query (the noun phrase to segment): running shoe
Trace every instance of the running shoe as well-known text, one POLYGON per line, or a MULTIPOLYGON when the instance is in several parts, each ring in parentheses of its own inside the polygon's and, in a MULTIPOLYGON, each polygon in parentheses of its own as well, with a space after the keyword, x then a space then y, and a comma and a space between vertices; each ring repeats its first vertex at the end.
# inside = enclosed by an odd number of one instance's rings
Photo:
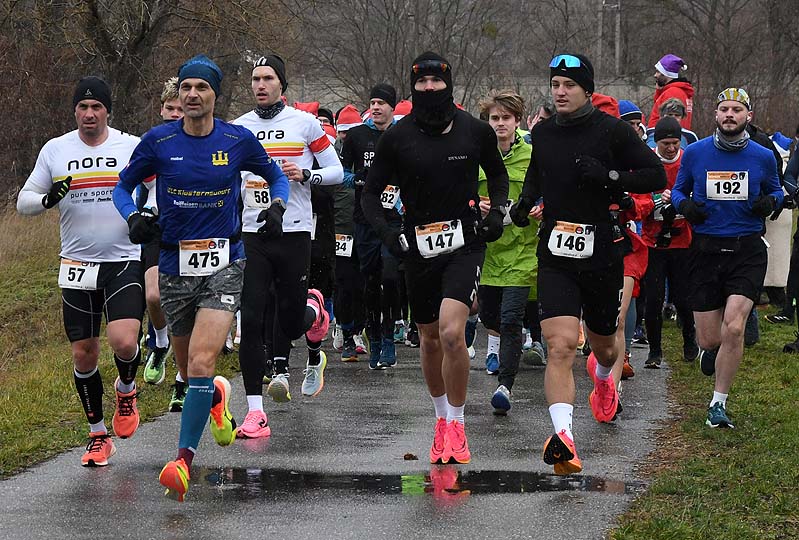
POLYGON ((486 370, 487 374, 492 375, 497 375, 499 368, 499 359, 497 353, 491 353, 486 356, 485 362, 486 370))
POLYGON ((712 428, 728 428, 733 429, 734 427, 726 412, 725 407, 721 402, 717 402, 712 406, 708 408, 706 423, 706 425, 712 428))
POLYGON ((229 354, 233 352, 234 352, 234 348, 233 337, 231 332, 228 332, 223 350, 224 355, 225 354, 229 354))
POLYGON ((631 343, 635 345, 640 345, 645 346, 650 344, 647 339, 646 332, 643 326, 636 326, 631 343))
POLYGON ((121 393, 116 389, 120 383, 119 377, 117 377, 114 385, 116 396, 116 409, 112 421, 112 426, 116 435, 123 439, 130 437, 135 433, 139 425, 140 417, 137 405, 137 392, 135 387, 130 393, 121 393))
POLYGON ((171 350, 171 346, 161 348, 157 347, 150 351, 148 355, 144 370, 143 377, 146 383, 157 385, 162 383, 165 377, 166 369, 165 361, 171 350))
POLYGON ((671 321, 676 321, 677 317, 677 311, 675 305, 672 303, 664 303, 662 311, 662 317, 664 321, 673 320, 671 321))
POLYGON ((698 356, 700 351, 698 346, 696 342, 693 341, 688 343, 684 343, 683 348, 683 355, 684 361, 689 362, 693 362, 698 356))
POLYGON ((395 322, 393 338, 394 344, 400 344, 404 343, 405 339, 406 329, 404 320, 399 320, 395 322))
POLYGON ((337 351, 341 351, 344 345, 344 338, 343 331, 340 325, 336 324, 334 328, 333 334, 333 338, 332 347, 337 351))
POLYGON ((528 350, 525 351, 523 358, 526 364, 533 366, 546 366, 546 358, 543 346, 539 341, 534 341, 528 350))
POLYGON ((307 306, 313 306, 318 312, 316 319, 310 328, 306 332, 307 339, 312 342, 322 342, 328 333, 330 320, 329 315, 325 307, 325 301, 321 292, 316 289, 308 289, 307 306))
POLYGON ((242 424, 237 431, 236 437, 241 438, 256 438, 269 437, 271 434, 271 429, 268 424, 268 419, 266 413, 260 410, 252 410, 247 413, 242 424))
POLYGON ((588 356, 586 363, 586 370, 592 382, 596 385, 596 368, 598 361, 594 353, 592 351, 588 356))
POLYGON ((216 442, 221 446, 227 446, 233 443, 236 437, 237 425, 229 409, 231 386, 228 380, 221 376, 216 376, 213 381, 216 390, 220 391, 222 395, 221 399, 217 404, 212 406, 209 417, 210 430, 216 442))
POLYGON ((163 468, 159 475, 159 481, 166 489, 165 496, 177 496, 178 502, 183 502, 189 487, 190 474, 188 467, 183 459, 181 458, 168 462, 163 468))
POLYGON ((792 325, 794 322, 793 314, 782 311, 776 313, 765 316, 765 320, 773 324, 785 324, 792 325))
POLYGON ((787 353, 794 354, 799 353, 799 332, 795 332, 796 340, 793 342, 785 344, 783 348, 783 353, 787 353))
POLYGON ((391 339, 383 339, 380 355, 379 365, 382 365, 386 367, 392 367, 396 365, 397 361, 394 341, 391 339))
POLYGON ((608 379, 604 380, 595 377, 594 388, 589 396, 589 402, 594 418, 601 423, 606 423, 612 421, 618 409, 618 393, 612 375, 608 379))
POLYGON ((634 377, 635 373, 633 367, 631 366, 630 359, 631 355, 630 351, 625 351, 624 361, 621 378, 622 380, 626 380, 634 377))
POLYGON ((702 350, 699 357, 700 359, 700 368, 702 373, 707 376, 712 376, 715 372, 715 366, 718 348, 710 350, 702 350))
POLYGON ((353 337, 345 338, 341 354, 341 360, 344 362, 358 362, 358 356, 355 343, 353 337))
POLYGON ((237 328, 235 335, 233 339, 233 344, 236 345, 240 345, 241 341, 241 333, 239 329, 237 328))
POLYGON ((353 338, 356 348, 356 354, 367 354, 367 347, 365 343, 363 333, 353 334, 353 338))
POLYGON ((429 454, 431 464, 442 463, 447 425, 446 419, 442 418, 438 418, 436 422, 434 434, 434 439, 429 454))
POLYGON ((407 334, 407 338, 405 342, 406 346, 413 348, 418 348, 420 345, 418 331, 416 328, 411 328, 407 334))
POLYGON ((442 463, 456 463, 465 464, 469 463, 471 457, 464 429, 464 425, 456 420, 447 423, 444 439, 444 450, 442 456, 442 463))
POLYGON ((757 308, 752 308, 746 321, 744 332, 744 344, 747 348, 753 346, 759 342, 760 338, 759 321, 757 308))
POLYGON ((662 354, 654 354, 650 353, 647 358, 644 365, 645 369, 659 369, 662 361, 662 354))
POLYGON ((510 390, 504 385, 499 385, 493 394, 491 400, 491 404, 494 409, 493 413, 496 415, 507 415, 507 413, 511 408, 511 399, 510 401, 511 394, 510 390))
POLYGON ((370 352, 369 367, 370 370, 383 370, 388 367, 380 362, 381 358, 381 348, 382 342, 378 340, 369 340, 369 348, 370 352))
POLYGON ((96 467, 107 466, 109 458, 115 454, 116 450, 111 437, 107 432, 91 432, 86 447, 86 451, 82 457, 81 462, 82 466, 87 467, 96 467))
POLYGON ((181 412, 182 410, 186 394, 187 386, 185 382, 176 381, 172 386, 173 389, 169 405, 169 412, 181 412))
POLYGON ((291 395, 289 389, 289 373, 278 373, 273 376, 267 388, 267 393, 275 402, 282 403, 287 402, 291 400, 291 395))
POLYGON ((523 344, 522 348, 524 352, 532 348, 533 342, 530 332, 527 328, 523 328, 523 344))
POLYGON ((302 395, 313 397, 317 396, 322 390, 324 386, 324 372, 327 362, 325 351, 319 351, 320 357, 320 361, 318 365, 311 365, 307 363, 304 371, 305 375, 301 388, 302 395))
POLYGON ((549 437, 545 443, 543 454, 543 460, 546 464, 554 466, 554 473, 558 475, 566 475, 582 472, 582 465, 577 453, 575 445, 572 439, 567 435, 565 429, 549 437))
POLYGON ((472 320, 472 318, 467 318, 465 325, 465 343, 467 348, 473 346, 476 334, 477 324, 477 320, 472 320))

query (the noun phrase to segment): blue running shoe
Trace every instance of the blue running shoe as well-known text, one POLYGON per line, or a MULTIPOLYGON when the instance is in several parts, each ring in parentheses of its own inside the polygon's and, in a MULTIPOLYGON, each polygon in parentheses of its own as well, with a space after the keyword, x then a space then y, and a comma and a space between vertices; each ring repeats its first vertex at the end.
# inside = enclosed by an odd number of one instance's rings
POLYGON ((380 353, 380 358, 378 366, 383 366, 386 368, 395 366, 397 362, 394 342, 392 338, 384 338, 382 344, 382 349, 380 353))
POLYGON ((370 355, 369 364, 369 370, 383 370, 387 367, 380 362, 381 358, 381 341, 375 340, 369 340, 369 351, 370 355))
POLYGON ((497 375, 499 368, 499 359, 497 353, 489 353, 486 358, 486 372, 490 375, 497 375))
POLYGON ((721 402, 717 402, 712 406, 708 408, 706 423, 706 425, 712 428, 727 428, 734 429, 734 425, 728 417, 724 406, 721 402))
POLYGON ((393 343, 401 344, 405 342, 406 329, 404 320, 400 320, 395 322, 394 332, 393 337, 393 343))
POLYGON ((494 415, 506 415, 511 408, 510 391, 503 385, 499 385, 491 399, 491 404, 494 408, 494 415))

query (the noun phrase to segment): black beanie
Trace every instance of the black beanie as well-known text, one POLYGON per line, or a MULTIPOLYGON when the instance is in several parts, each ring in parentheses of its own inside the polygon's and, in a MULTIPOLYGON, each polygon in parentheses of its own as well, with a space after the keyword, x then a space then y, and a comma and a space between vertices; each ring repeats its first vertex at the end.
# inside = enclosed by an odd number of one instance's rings
POLYGON ((448 61, 439 55, 433 52, 427 51, 416 58, 413 62, 411 72, 411 87, 412 90, 417 80, 426 75, 433 75, 438 77, 445 81, 449 90, 452 91, 453 87, 452 72, 452 66, 448 61))
POLYGON ((318 110, 317 117, 323 117, 328 119, 331 125, 335 125, 335 119, 333 114, 329 109, 320 107, 318 110))
POLYGON ((682 131, 680 123, 674 117, 668 116, 660 119, 656 124, 654 131, 654 140, 657 141, 668 138, 672 138, 681 139, 682 135, 682 131))
POLYGON ((91 99, 96 100, 102 103, 110 115, 112 108, 111 89, 103 79, 95 76, 89 76, 80 80, 75 90, 73 97, 73 109, 77 106, 79 102, 85 99, 91 99))
POLYGON ((273 68, 277 75, 282 85, 282 91, 284 94, 288 86, 285 69, 285 64, 282 58, 277 55, 272 54, 261 57, 255 61, 253 68, 264 66, 273 68))
MULTIPOLYGON (((587 92, 592 95, 595 89, 594 82, 594 72, 592 64, 584 55, 576 54, 563 54, 558 57, 574 56, 580 60, 580 66, 576 67, 567 67, 567 60, 561 59, 555 67, 550 66, 550 80, 556 76, 561 76, 569 78, 573 80, 587 92)), ((554 61, 559 58, 556 57, 552 59, 554 61)))
POLYGON ((396 96, 396 91, 391 85, 384 83, 379 83, 372 88, 370 92, 369 99, 380 99, 387 103, 393 110, 395 108, 397 99, 396 96))

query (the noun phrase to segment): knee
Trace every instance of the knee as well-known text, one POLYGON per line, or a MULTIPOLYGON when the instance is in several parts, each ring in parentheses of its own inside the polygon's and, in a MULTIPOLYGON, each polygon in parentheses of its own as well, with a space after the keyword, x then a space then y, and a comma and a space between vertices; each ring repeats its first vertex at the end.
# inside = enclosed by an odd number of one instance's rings
POLYGON ((730 322, 725 321, 722 327, 722 339, 728 339, 736 343, 739 340, 743 340, 746 318, 740 321, 730 322))
POLYGON ((99 355, 99 345, 94 343, 86 343, 84 344, 73 344, 72 349, 73 364, 78 371, 83 372, 88 372, 97 367, 99 355))
POLYGON ((571 339, 563 337, 555 337, 551 338, 547 337, 547 364, 566 364, 570 366, 574 359, 577 345, 576 339, 571 339))
POLYGON ((133 334, 126 335, 114 336, 113 337, 109 335, 108 340, 109 345, 115 354, 121 358, 126 359, 131 359, 137 353, 138 344, 137 335, 133 334))
POLYGON ((458 329, 456 325, 446 325, 439 328, 439 333, 441 346, 444 351, 454 351, 460 348, 465 348, 465 331, 462 329, 458 329))

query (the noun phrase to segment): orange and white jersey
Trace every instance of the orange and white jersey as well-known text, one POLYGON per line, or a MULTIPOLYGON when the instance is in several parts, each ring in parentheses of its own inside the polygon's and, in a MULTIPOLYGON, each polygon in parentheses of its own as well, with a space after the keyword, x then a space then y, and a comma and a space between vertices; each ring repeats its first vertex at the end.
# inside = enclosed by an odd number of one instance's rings
MULTIPOLYGON (((343 182, 343 169, 335 150, 317 118, 310 114, 287 106, 272 119, 262 119, 253 110, 231 122, 245 127, 254 133, 269 156, 280 164, 284 161, 295 162, 300 169, 308 169, 311 174, 309 180, 302 182, 290 181, 290 195, 283 221, 283 231, 288 232, 313 232, 314 224, 311 202, 311 185, 333 185, 343 182), (318 168, 314 168, 314 159, 318 168)), ((262 178, 250 172, 242 172, 242 198, 244 205, 242 220, 243 232, 256 232, 261 225, 257 221, 258 214, 271 203, 268 190, 262 178)))
MULTIPOLYGON (((61 257, 84 262, 113 262, 140 259, 140 246, 131 243, 128 236, 128 225, 116 209, 112 201, 112 193, 118 181, 118 174, 127 165, 133 151, 139 142, 139 138, 109 127, 108 139, 98 146, 87 146, 80 138, 76 130, 50 140, 42 147, 35 166, 19 194, 18 209, 22 214, 37 214, 43 212, 42 199, 49 191, 53 183, 72 176, 69 192, 57 205, 60 213, 61 257)), ((153 187, 154 179, 150 179, 144 184, 149 188, 153 187)))

